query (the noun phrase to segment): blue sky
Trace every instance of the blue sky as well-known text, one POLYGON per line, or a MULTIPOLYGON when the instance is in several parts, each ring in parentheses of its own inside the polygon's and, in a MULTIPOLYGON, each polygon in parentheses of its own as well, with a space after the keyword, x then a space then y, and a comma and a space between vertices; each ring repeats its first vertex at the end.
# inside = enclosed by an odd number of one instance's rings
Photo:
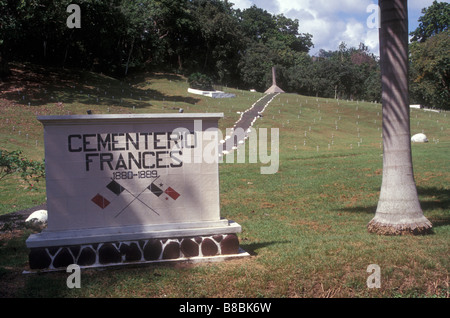
MULTIPOLYGON (((348 47, 358 47, 361 42, 368 46, 371 52, 378 55, 379 50, 378 29, 369 27, 367 20, 373 17, 373 12, 369 9, 379 2, 375 0, 229 0, 229 2, 234 3, 234 8, 244 9, 254 5, 267 11, 273 14, 282 14, 291 19, 298 19, 300 24, 299 31, 302 33, 309 33, 313 35, 314 48, 311 49, 310 54, 314 55, 318 53, 320 49, 331 50, 337 50, 340 43, 345 42, 348 47)), ((409 28, 411 32, 416 29, 418 25, 417 19, 422 15, 421 10, 431 5, 434 0, 408 0, 409 18, 409 28)), ((448 1, 438 1, 441 2, 450 2, 448 1)))

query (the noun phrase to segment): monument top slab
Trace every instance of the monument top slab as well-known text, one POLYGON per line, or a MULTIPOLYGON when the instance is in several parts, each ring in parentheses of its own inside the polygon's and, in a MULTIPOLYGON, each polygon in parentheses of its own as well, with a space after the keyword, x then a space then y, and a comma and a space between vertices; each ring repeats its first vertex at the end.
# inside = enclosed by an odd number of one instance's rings
POLYGON ((129 123, 138 122, 144 122, 164 120, 175 121, 198 120, 218 120, 224 117, 223 113, 190 113, 174 114, 170 113, 166 114, 158 113, 153 114, 121 114, 77 115, 51 116, 38 116, 37 119, 45 125, 49 125, 63 123, 75 123, 79 122, 84 124, 88 124, 91 122, 118 123, 125 122, 129 123))

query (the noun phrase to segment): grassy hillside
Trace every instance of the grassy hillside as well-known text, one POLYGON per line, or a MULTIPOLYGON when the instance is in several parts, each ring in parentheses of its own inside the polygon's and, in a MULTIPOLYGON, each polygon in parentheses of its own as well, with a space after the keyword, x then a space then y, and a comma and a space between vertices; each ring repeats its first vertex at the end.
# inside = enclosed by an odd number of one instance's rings
MULTIPOLYGON (((385 237, 369 234, 365 227, 374 214, 378 200, 382 169, 381 105, 368 102, 330 100, 283 93, 275 98, 255 125, 254 133, 258 133, 258 128, 278 128, 280 137, 279 168, 275 175, 260 174, 261 163, 220 163, 221 215, 242 225, 243 231, 240 235, 241 247, 251 254, 250 258, 222 263, 191 266, 157 266, 101 271, 87 271, 82 273, 82 289, 66 288, 67 273, 24 276, 20 274, 27 264, 27 252, 24 242, 30 231, 0 241, 0 288, 6 296, 45 297, 449 297, 450 202, 450 112, 437 113, 413 109, 411 113, 411 133, 425 132, 430 143, 412 145, 415 174, 420 199, 424 213, 434 225, 434 234, 426 236, 385 237), (366 282, 368 277, 367 266, 377 263, 381 269, 381 289, 367 289, 366 282)), ((111 113, 178 112, 179 106, 187 112, 222 112, 226 115, 219 125, 223 129, 230 127, 240 117, 237 112, 249 108, 262 94, 229 89, 238 98, 218 100, 188 94, 186 79, 175 75, 151 74, 123 82, 95 74, 81 72, 67 78, 56 71, 41 76, 20 67, 20 80, 3 84, 0 105, 2 113, 0 128, 1 149, 22 149, 28 157, 39 160, 43 157, 42 127, 35 119, 36 114, 84 114, 88 108, 95 113, 111 113)), ((45 201, 44 184, 31 193, 18 179, 9 179, 1 183, 1 214, 45 201)), ((248 143, 237 151, 251 152, 248 143)))
MULTIPOLYGON (((89 110, 96 114, 178 113, 180 108, 185 112, 195 113, 197 112, 224 113, 225 117, 220 121, 220 127, 225 132, 225 127, 232 127, 239 117, 238 111, 244 111, 264 94, 225 88, 226 91, 236 94, 236 99, 213 99, 187 93, 188 84, 186 78, 173 74, 151 74, 132 77, 125 80, 119 80, 99 74, 74 70, 49 69, 33 65, 15 65, 12 70, 14 75, 8 81, 0 84, 0 150, 21 150, 27 158, 41 161, 44 157, 43 126, 35 117, 45 115, 56 115, 85 114, 89 110)), ((5 178, 0 182, 0 215, 39 204, 45 201, 45 181, 33 185, 33 191, 29 191, 30 185, 19 178, 5 178)))

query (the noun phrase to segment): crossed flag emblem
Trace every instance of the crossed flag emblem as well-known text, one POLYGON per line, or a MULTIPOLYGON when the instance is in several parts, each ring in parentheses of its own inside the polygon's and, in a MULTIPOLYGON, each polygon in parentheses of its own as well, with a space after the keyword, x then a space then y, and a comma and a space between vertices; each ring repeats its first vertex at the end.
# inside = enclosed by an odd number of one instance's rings
POLYGON ((97 193, 91 200, 91 201, 102 209, 104 209, 110 205, 114 199, 120 196, 123 192, 127 192, 132 195, 134 199, 125 206, 115 217, 117 217, 129 207, 133 202, 137 200, 143 204, 149 209, 159 216, 159 213, 139 198, 141 194, 148 190, 152 193, 158 198, 164 197, 166 201, 170 199, 177 200, 180 194, 171 187, 167 187, 161 182, 155 185, 155 183, 159 177, 157 177, 151 184, 146 187, 137 195, 132 193, 116 181, 114 180, 107 184, 106 188, 109 195, 97 193))

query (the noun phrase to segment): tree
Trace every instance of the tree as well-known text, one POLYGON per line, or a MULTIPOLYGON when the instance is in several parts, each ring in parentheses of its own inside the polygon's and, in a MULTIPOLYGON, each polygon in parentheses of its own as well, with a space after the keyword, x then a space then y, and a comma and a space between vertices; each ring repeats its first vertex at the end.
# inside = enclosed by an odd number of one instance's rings
POLYGON ((161 0, 157 1, 151 0, 147 0, 150 4, 150 12, 152 27, 148 30, 148 34, 152 34, 156 39, 148 44, 153 46, 152 60, 155 67, 168 70, 175 69, 178 71, 195 67, 198 63, 196 59, 198 54, 199 47, 201 47, 201 36, 199 36, 198 24, 195 21, 194 16, 197 4, 192 1, 178 0, 161 0))
POLYGON ((239 65, 240 75, 243 82, 247 87, 255 89, 260 91, 264 91, 272 80, 271 75, 268 71, 273 66, 272 57, 271 58, 272 53, 269 48, 261 43, 254 43, 247 48, 247 52, 242 56, 239 65))
POLYGON ((431 37, 447 30, 450 22, 450 4, 445 2, 438 2, 435 0, 431 6, 427 8, 422 9, 422 15, 419 19, 419 25, 417 29, 409 34, 413 36, 411 40, 413 42, 424 42, 431 37))
POLYGON ((0 181, 4 178, 15 174, 19 174, 21 178, 31 184, 33 181, 38 182, 45 178, 45 166, 44 161, 41 162, 30 160, 23 156, 22 151, 14 151, 0 150, 0 181))
POLYGON ((415 31, 411 33, 412 37, 410 47, 410 65, 411 69, 410 76, 410 92, 414 103, 421 104, 425 106, 443 109, 450 109, 450 34, 448 28, 450 21, 450 3, 434 1, 431 6, 422 10, 423 15, 419 19, 420 25, 415 31))
POLYGON ((422 234, 430 232, 432 225, 424 215, 419 202, 413 171, 410 136, 410 124, 408 78, 408 21, 407 0, 379 0, 381 16, 380 31, 380 56, 382 83, 383 127, 383 172, 381 190, 378 205, 375 216, 367 226, 369 232, 387 235, 422 234))
POLYGON ((299 23, 298 19, 293 20, 286 17, 282 14, 280 14, 273 17, 276 27, 272 30, 273 36, 279 41, 283 42, 292 50, 296 52, 303 52, 308 53, 312 46, 313 48, 312 35, 308 33, 299 34, 299 23))
POLYGON ((274 20, 272 15, 266 11, 253 5, 252 7, 248 8, 243 11, 238 10, 238 14, 241 26, 245 36, 252 42, 257 42, 266 43, 274 29, 276 28, 276 23, 274 20))
POLYGON ((17 20, 12 12, 12 8, 8 6, 7 0, 0 0, 0 10, 2 13, 0 16, 0 81, 1 79, 10 75, 10 71, 8 63, 7 49, 8 41, 15 36, 14 31, 16 26, 17 20))
POLYGON ((239 66, 243 83, 248 87, 265 91, 272 82, 271 68, 275 66, 280 77, 277 76, 277 82, 283 87, 289 82, 296 83, 289 78, 294 73, 298 73, 298 68, 305 62, 305 56, 313 45, 312 40, 312 35, 299 33, 299 21, 290 19, 281 14, 279 15, 273 15, 262 9, 253 6, 241 12, 237 9, 237 15, 240 27, 246 40, 246 45, 244 50, 242 50, 239 66))
POLYGON ((289 69, 290 83, 296 88, 292 90, 302 94, 331 98, 345 98, 371 100, 380 100, 381 90, 379 71, 379 62, 376 56, 370 53, 367 46, 361 43, 358 48, 352 47, 348 49, 346 43, 341 43, 338 50, 334 51, 330 51, 320 50, 319 55, 312 58, 308 63, 300 62, 296 62, 294 66, 289 69), (297 81, 294 76, 298 76, 297 81))
POLYGON ((239 60, 239 56, 238 52, 243 48, 244 44, 238 22, 237 18, 234 14, 229 3, 218 0, 197 0, 193 2, 197 5, 194 15, 194 18, 198 26, 198 32, 201 36, 202 47, 197 53, 197 58, 203 59, 200 62, 201 72, 216 78, 220 83, 225 84, 232 82, 239 60))
POLYGON ((430 107, 435 107, 441 109, 450 109, 450 31, 447 30, 430 38, 423 43, 415 42, 410 45, 411 72, 410 76, 411 80, 411 94, 415 102, 430 107))

